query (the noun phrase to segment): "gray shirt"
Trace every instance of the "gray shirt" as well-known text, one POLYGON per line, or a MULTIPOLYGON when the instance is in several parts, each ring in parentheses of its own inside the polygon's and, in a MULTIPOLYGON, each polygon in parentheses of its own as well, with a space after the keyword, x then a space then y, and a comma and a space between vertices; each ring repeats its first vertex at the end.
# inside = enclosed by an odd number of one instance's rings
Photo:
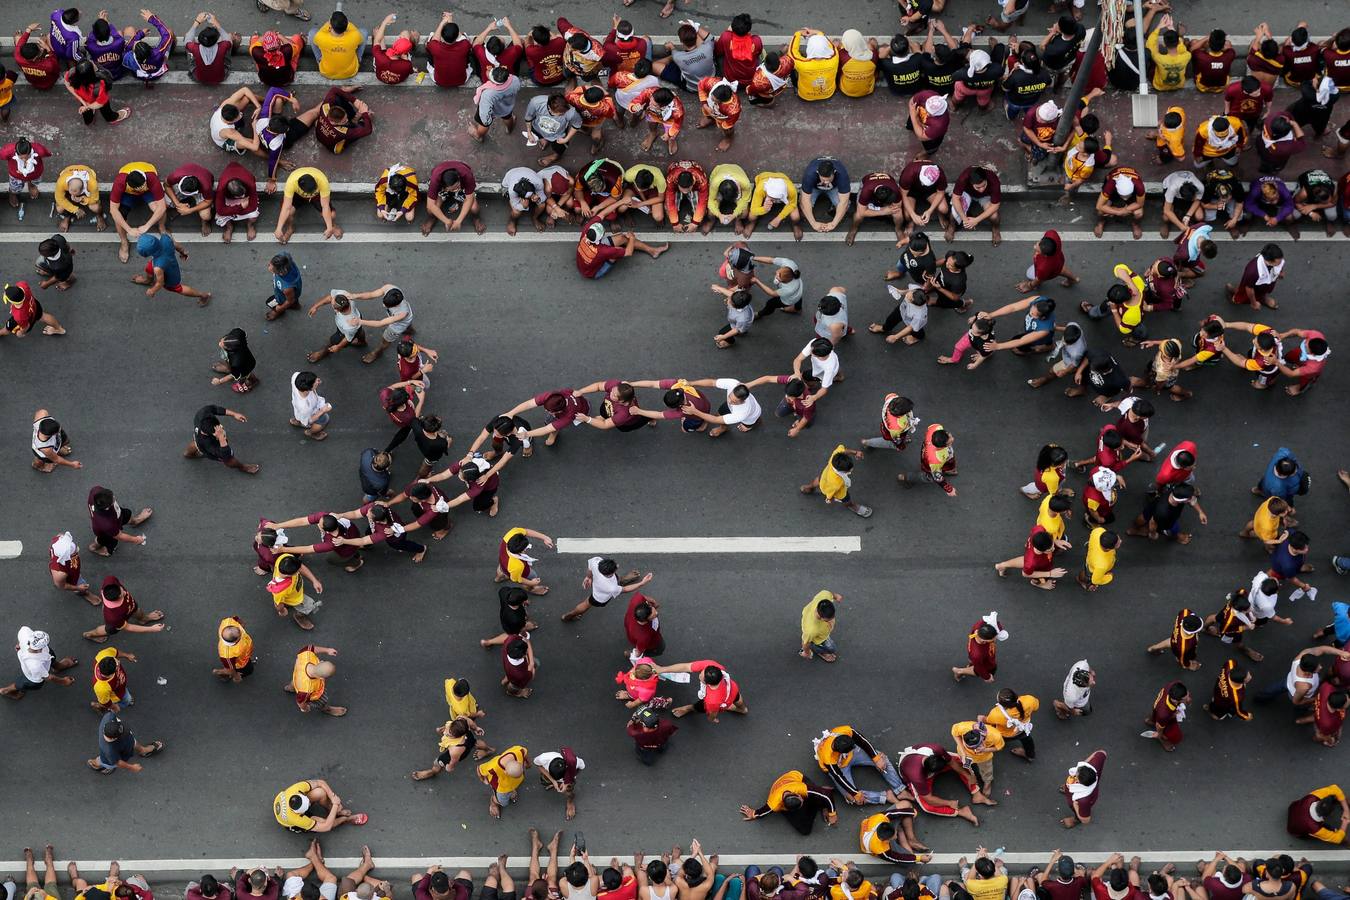
POLYGON ((689 91, 697 91, 698 83, 702 78, 715 74, 714 41, 704 40, 694 49, 687 49, 679 44, 671 51, 671 57, 679 67, 685 89, 689 91))
POLYGON ((517 96, 520 89, 520 80, 512 76, 506 85, 488 85, 483 88, 477 107, 477 116, 482 125, 491 125, 497 117, 507 118, 513 115, 517 96))
POLYGON ((815 321, 815 332, 817 336, 833 340, 831 325, 840 324, 844 327, 844 332, 847 333, 848 323, 848 310, 846 293, 838 291, 832 291, 827 295, 838 299, 840 303, 840 310, 832 315, 826 315, 817 310, 815 321))
MULTIPOLYGON (((801 301, 804 291, 804 286, 800 274, 789 282, 785 283, 779 282, 775 273, 773 285, 779 294, 779 301, 786 306, 793 306, 801 301)), ((789 268, 796 272, 800 273, 800 269, 795 261, 789 258, 773 257, 772 262, 776 269, 781 268, 789 268)))
POLYGON ((738 309, 730 305, 727 306, 727 322, 737 333, 747 333, 753 322, 755 313, 753 304, 747 304, 744 308, 738 309))
POLYGON ((569 104, 563 114, 556 115, 548 109, 549 96, 539 95, 530 100, 525 113, 525 120, 531 124, 533 132, 539 137, 548 141, 556 141, 566 137, 571 128, 581 128, 583 123, 579 112, 569 104))
MULTIPOLYGON (((361 329, 359 312, 356 303, 349 300, 349 308, 347 313, 340 312, 334 305, 333 310, 336 330, 349 341, 355 338, 361 329)), ((341 289, 330 289, 329 294, 333 296, 342 295, 350 296, 351 292, 341 289)))

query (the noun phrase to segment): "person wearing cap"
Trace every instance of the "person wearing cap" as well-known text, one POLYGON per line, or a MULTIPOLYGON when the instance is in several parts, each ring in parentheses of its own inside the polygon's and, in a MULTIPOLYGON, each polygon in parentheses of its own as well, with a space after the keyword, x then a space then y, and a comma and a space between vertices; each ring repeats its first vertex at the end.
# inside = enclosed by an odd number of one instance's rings
POLYGON ((85 765, 101 774, 111 774, 120 768, 133 772, 140 772, 144 766, 140 763, 130 761, 137 756, 145 758, 158 754, 164 749, 164 742, 159 740, 144 744, 137 741, 132 733, 115 711, 108 711, 100 720, 98 732, 98 756, 87 760, 85 765))
POLYGON ((804 171, 799 198, 802 217, 813 230, 819 233, 830 233, 842 222, 850 204, 852 190, 847 169, 841 161, 828 157, 820 157, 811 161, 804 171), (815 216, 815 207, 822 197, 827 201, 831 218, 828 222, 819 222, 815 216))
POLYGON ((82 634, 82 638, 98 644, 106 643, 109 637, 123 631, 130 633, 156 633, 168 630, 168 626, 163 623, 164 613, 160 610, 146 612, 141 609, 129 590, 115 576, 109 575, 104 578, 100 593, 104 624, 82 634))
POLYGON ((1109 220, 1124 220, 1128 222, 1134 239, 1139 239, 1142 235, 1141 221, 1143 217, 1146 196, 1144 183, 1137 170, 1130 167, 1120 166, 1108 172, 1096 202, 1097 223, 1093 231, 1094 236, 1101 238, 1109 220))
MULTIPOLYGON (((4 285, 2 296, 9 315, 0 332, 0 337, 11 335, 22 337, 28 334, 38 322, 43 323, 42 333, 53 337, 68 333, 54 315, 46 311, 33 293, 29 284, 25 280, 4 285)), ((45 414, 45 410, 40 410, 39 413, 45 414)), ((35 442, 37 437, 35 424, 35 442)), ((67 464, 62 459, 61 464, 67 464)), ((38 452, 35 446, 34 453, 38 452)))
MULTIPOLYGON (((1065 782, 1060 791, 1068 801, 1071 815, 1059 821, 1065 829, 1090 824, 1092 811, 1100 795, 1100 778, 1107 756, 1105 750, 1096 750, 1069 770, 1065 782)), ((1087 885, 1082 868, 1075 867, 1073 859, 1055 852, 1051 864, 1038 880, 1052 900, 1078 900, 1087 885), (1047 876, 1050 871, 1055 871, 1054 887, 1047 876)))
POLYGON ((138 255, 147 259, 145 271, 132 277, 131 283, 147 286, 145 293, 147 297, 154 297, 161 289, 187 297, 196 298, 198 307, 205 307, 211 301, 212 293, 198 290, 183 283, 178 258, 188 259, 188 251, 168 232, 157 234, 142 234, 137 238, 136 249, 138 255))
POLYGON ((414 70, 411 55, 421 36, 415 30, 403 29, 397 34, 389 47, 385 47, 386 31, 397 18, 396 14, 390 13, 380 23, 374 31, 371 44, 376 77, 381 82, 387 84, 399 84, 410 78, 414 70))
POLYGON ((766 227, 770 230, 776 229, 785 220, 791 220, 795 239, 800 240, 803 234, 797 200, 797 189, 785 173, 767 170, 756 175, 750 198, 743 237, 748 238, 753 234, 758 220, 767 217, 766 227))
POLYGON ((50 647, 49 633, 24 626, 18 630, 15 648, 19 666, 19 675, 14 682, 0 688, 0 694, 13 700, 20 700, 28 692, 40 689, 48 682, 69 686, 74 683, 73 677, 58 674, 78 665, 78 660, 72 657, 56 658, 50 647))
POLYGON ((860 183, 855 210, 845 244, 852 245, 863 221, 870 218, 890 216, 897 239, 903 237, 904 207, 900 187, 895 178, 887 172, 873 172, 863 177, 860 183))
POLYGON ((475 91, 474 100, 475 109, 469 128, 470 136, 478 143, 482 143, 496 120, 500 118, 509 135, 515 128, 515 108, 520 86, 520 80, 504 66, 496 65, 487 72, 487 76, 475 91))
POLYGON ((670 740, 679 729, 675 724, 663 719, 657 710, 645 705, 637 709, 626 725, 626 733, 634 741, 635 751, 640 762, 647 766, 653 765, 660 754, 664 752, 669 745, 670 740))
POLYGON ((953 240, 955 230, 946 193, 948 183, 946 175, 938 164, 929 159, 919 158, 910 161, 901 172, 898 181, 904 209, 906 234, 912 235, 916 229, 921 230, 929 225, 935 215, 944 228, 944 234, 947 240, 953 240))
POLYGON ((374 191, 376 208, 375 213, 377 221, 396 223, 401 220, 414 221, 419 197, 417 173, 411 166, 397 164, 385 168, 377 180, 374 191))
POLYGON ((908 113, 905 124, 920 142, 923 154, 932 154, 938 151, 950 126, 950 117, 947 98, 939 93, 929 90, 921 90, 908 100, 908 113))
POLYGON ((201 236, 210 235, 211 223, 214 216, 213 210, 215 179, 207 169, 194 163, 186 163, 173 171, 165 180, 166 197, 172 208, 166 219, 166 224, 174 214, 187 217, 195 215, 199 220, 201 236))

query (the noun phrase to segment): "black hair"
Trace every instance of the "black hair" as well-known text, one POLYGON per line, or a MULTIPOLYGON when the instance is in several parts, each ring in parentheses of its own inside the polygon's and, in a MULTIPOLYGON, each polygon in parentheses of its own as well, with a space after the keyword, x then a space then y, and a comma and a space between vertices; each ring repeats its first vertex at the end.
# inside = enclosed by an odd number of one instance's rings
POLYGON ((348 17, 339 10, 333 12, 330 17, 329 24, 332 30, 336 33, 340 34, 344 33, 349 24, 348 17))

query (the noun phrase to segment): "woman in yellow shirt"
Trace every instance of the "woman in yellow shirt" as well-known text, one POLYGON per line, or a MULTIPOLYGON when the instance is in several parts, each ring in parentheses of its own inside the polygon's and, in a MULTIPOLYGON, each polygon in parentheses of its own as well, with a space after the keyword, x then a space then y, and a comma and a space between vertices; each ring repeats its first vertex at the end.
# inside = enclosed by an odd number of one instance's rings
POLYGON ((1085 567, 1076 577, 1078 584, 1087 591, 1095 593, 1099 587, 1112 583, 1114 577, 1112 573, 1115 564, 1117 551, 1121 542, 1119 535, 1102 527, 1096 527, 1091 532, 1088 541, 1086 551, 1085 567))
POLYGON ((811 482, 800 487, 801 493, 809 495, 819 490, 824 497, 827 504, 840 503, 860 517, 865 518, 870 517, 873 512, 872 508, 857 502, 850 496, 851 474, 855 459, 863 459, 863 451, 850 449, 840 443, 831 453, 830 457, 820 475, 811 482))
POLYGON ((1004 688, 997 695, 995 705, 985 717, 986 725, 1000 734, 1006 743, 1015 744, 1007 748, 1010 753, 1030 761, 1035 759, 1035 745, 1031 735, 1032 728, 1031 717, 1039 709, 1039 699, 1032 695, 1018 695, 1012 689, 1004 688))
POLYGON ((1055 550, 1066 550, 1071 548, 1071 544, 1064 538, 1066 527, 1065 513, 1072 508, 1072 501, 1064 494, 1055 494, 1046 497, 1040 504, 1036 523, 1047 531, 1055 543, 1055 550))

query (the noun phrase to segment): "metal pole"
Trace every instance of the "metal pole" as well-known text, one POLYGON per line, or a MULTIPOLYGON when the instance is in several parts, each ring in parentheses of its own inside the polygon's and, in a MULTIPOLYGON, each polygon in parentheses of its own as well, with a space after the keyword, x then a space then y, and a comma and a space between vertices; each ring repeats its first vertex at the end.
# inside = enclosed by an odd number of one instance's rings
POLYGON ((1145 39, 1143 24, 1143 13, 1141 0, 1133 0, 1134 25, 1136 38, 1137 61, 1140 85, 1139 90, 1140 96, 1147 96, 1149 92, 1149 87, 1147 75, 1145 39))
POLYGON ((1073 113, 1078 107, 1085 90, 1097 57, 1100 53, 1103 37, 1102 17, 1099 11, 1098 21, 1084 49, 1083 61, 1076 76, 1070 86, 1069 91, 1064 103, 1064 113, 1061 117, 1053 141, 1054 146, 1062 146, 1067 142, 1076 118, 1073 113))

